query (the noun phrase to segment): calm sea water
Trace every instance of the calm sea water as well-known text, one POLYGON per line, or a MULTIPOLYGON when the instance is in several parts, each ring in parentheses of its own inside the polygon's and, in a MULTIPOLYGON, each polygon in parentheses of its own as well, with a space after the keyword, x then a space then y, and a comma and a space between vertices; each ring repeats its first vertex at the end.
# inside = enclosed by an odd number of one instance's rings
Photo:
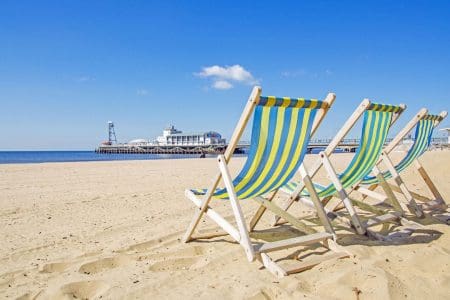
MULTIPOLYGON (((23 163, 34 163, 57 162, 68 162, 91 161, 104 161, 127 160, 144 160, 167 159, 194 158, 199 158, 199 154, 188 155, 178 154, 106 154, 96 153, 93 151, 0 151, 0 164, 23 163)), ((323 149, 315 149, 312 153, 318 153, 323 149)), ((207 157, 215 157, 218 155, 207 155, 207 157)), ((246 156, 244 155, 236 155, 239 156, 246 156)))
MULTIPOLYGON (((191 155, 173 154, 169 155, 165 154, 106 154, 96 153, 93 151, 0 151, 0 164, 13 163, 33 163, 56 162, 68 162, 91 161, 103 161, 126 160, 144 160, 167 159, 190 158, 198 158, 200 155, 191 155)), ((211 157, 215 157, 213 154, 211 157)))

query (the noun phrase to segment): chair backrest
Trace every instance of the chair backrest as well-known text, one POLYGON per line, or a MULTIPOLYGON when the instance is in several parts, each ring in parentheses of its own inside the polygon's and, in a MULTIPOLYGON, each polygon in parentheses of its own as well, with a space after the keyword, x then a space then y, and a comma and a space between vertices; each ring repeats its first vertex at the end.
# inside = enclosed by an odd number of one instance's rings
MULTIPOLYGON (((241 199, 251 198, 265 194, 282 186, 292 178, 302 162, 310 139, 312 127, 317 111, 328 106, 329 103, 313 99, 307 100, 300 98, 278 98, 271 96, 267 97, 261 96, 254 111, 250 150, 245 164, 240 172, 233 181, 237 197, 241 199)), ((214 193, 214 197, 224 199, 229 198, 226 189, 219 189, 214 193)))
MULTIPOLYGON (((339 176, 339 178, 344 188, 348 187, 358 182, 366 176, 373 168, 377 162, 380 156, 387 137, 388 131, 393 121, 393 116, 402 112, 404 108, 399 106, 371 103, 365 110, 359 146, 352 160, 348 166, 339 176)), ((335 186, 331 184, 318 193, 320 197, 330 196, 336 192, 335 186)))
MULTIPOLYGON (((420 156, 427 150, 431 143, 432 134, 434 129, 444 118, 442 115, 434 115, 426 114, 417 122, 414 137, 414 141, 406 155, 395 167, 396 171, 400 172, 407 168, 414 160, 420 156)), ((362 182, 364 184, 371 184, 378 183, 378 179, 374 176, 370 176, 366 176, 362 182)), ((383 177, 387 179, 391 178, 392 174, 388 171, 383 172, 383 177)))

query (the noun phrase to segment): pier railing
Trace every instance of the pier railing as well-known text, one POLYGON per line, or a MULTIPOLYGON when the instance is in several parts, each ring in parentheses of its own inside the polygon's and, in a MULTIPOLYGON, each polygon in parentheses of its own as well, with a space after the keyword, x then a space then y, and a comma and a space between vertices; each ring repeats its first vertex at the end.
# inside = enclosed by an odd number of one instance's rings
MULTIPOLYGON (((116 144, 112 145, 100 145, 95 151, 99 153, 148 154, 214 154, 223 153, 228 145, 226 144, 196 145, 164 145, 142 144, 116 144)), ((339 144, 338 148, 342 151, 347 152, 354 152, 358 147, 360 140, 358 139, 345 139, 339 144)), ((309 153, 326 147, 331 141, 331 139, 312 139, 308 146, 308 151, 309 153)), ((431 144, 436 147, 448 147, 447 140, 446 138, 435 137, 437 138, 432 138, 431 144)), ((250 141, 242 141, 237 145, 235 153, 246 153, 246 152, 250 146, 250 141)), ((392 142, 392 138, 388 138, 386 143, 392 142)), ((409 139, 404 139, 404 142, 412 140, 409 139)))

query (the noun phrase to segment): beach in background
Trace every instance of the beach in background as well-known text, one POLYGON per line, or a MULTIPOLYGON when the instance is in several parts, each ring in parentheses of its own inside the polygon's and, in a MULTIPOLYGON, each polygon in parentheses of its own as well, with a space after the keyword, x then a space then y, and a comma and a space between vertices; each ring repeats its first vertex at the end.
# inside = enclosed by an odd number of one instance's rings
MULTIPOLYGON (((335 298, 348 299, 446 299, 450 293, 449 257, 450 253, 450 227, 432 218, 421 220, 428 228, 444 234, 420 232, 401 239, 394 243, 374 241, 338 228, 339 243, 354 255, 349 258, 327 261, 305 272, 278 279, 256 262, 249 263, 242 248, 227 237, 184 244, 180 240, 194 213, 194 205, 183 196, 186 188, 207 187, 218 170, 215 158, 200 159, 48 163, 34 164, 0 164, 0 237, 0 298, 43 299, 56 298, 175 299, 189 298, 208 299, 331 299, 335 298)), ((450 199, 450 151, 429 151, 421 158, 425 167, 445 198, 450 199)), ((300 234, 287 224, 273 229, 269 224, 273 216, 266 213, 255 234, 266 241, 300 234)), ((409 168, 402 174, 411 190, 429 195, 416 170, 409 168)), ((228 201, 215 201, 212 205, 227 218, 233 216, 228 201)), ((352 154, 333 155, 333 160, 341 171, 350 160, 352 154)), ((251 201, 241 201, 247 221, 258 207, 251 201)), ((235 173, 246 160, 242 157, 231 160, 231 170, 235 173)), ((200 227, 202 231, 209 232, 216 230, 214 224, 205 218, 200 227)), ((297 204, 291 212, 302 216, 311 212, 297 204)), ((307 154, 306 165, 310 166, 318 156, 307 154)), ((327 183, 324 173, 320 173, 321 182, 327 183)))

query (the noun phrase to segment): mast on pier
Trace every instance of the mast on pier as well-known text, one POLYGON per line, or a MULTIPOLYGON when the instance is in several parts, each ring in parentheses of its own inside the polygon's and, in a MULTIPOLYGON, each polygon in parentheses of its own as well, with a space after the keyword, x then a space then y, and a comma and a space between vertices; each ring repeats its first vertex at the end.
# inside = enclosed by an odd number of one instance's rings
POLYGON ((108 142, 110 145, 118 143, 117 142, 117 140, 114 127, 114 123, 111 121, 109 121, 108 124, 108 142))

